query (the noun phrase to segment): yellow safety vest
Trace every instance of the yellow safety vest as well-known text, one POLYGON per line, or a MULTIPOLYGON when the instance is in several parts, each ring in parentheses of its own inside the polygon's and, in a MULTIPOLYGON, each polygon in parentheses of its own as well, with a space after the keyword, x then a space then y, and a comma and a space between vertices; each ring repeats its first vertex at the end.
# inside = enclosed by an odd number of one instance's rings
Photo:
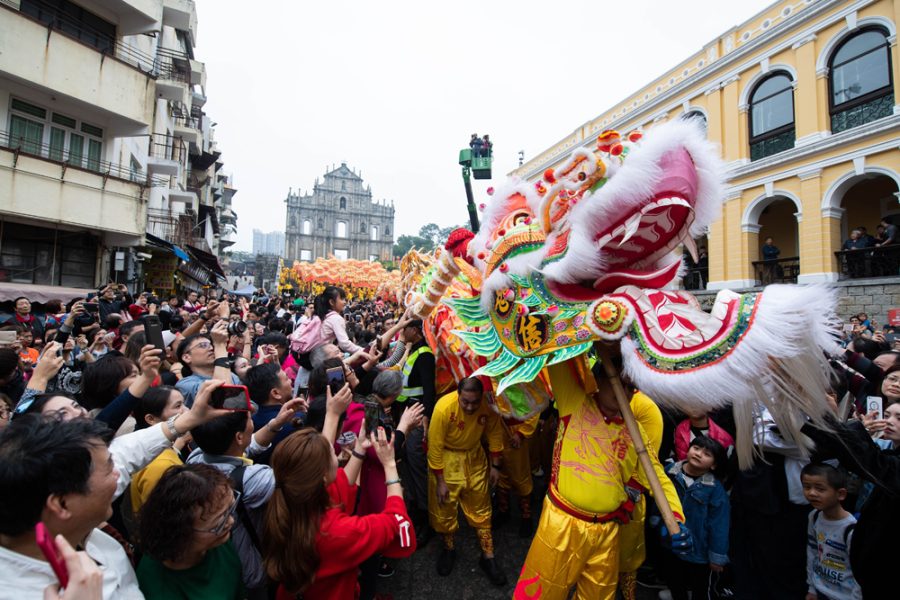
POLYGON ((396 399, 397 402, 404 402, 411 397, 421 397, 424 393, 423 387, 408 387, 409 381, 409 377, 419 356, 424 353, 434 354, 427 344, 425 344, 409 355, 402 369, 403 379, 403 388, 400 395, 396 399))

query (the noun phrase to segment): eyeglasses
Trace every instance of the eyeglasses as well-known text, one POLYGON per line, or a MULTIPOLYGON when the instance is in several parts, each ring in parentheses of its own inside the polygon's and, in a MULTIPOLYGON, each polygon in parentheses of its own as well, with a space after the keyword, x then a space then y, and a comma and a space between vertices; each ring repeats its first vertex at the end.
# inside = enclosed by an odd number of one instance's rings
POLYGON ((213 527, 209 529, 202 529, 194 528, 194 531, 202 533, 209 533, 218 536, 225 532, 228 527, 229 520, 236 512, 241 497, 241 493, 233 489, 234 498, 230 508, 225 513, 220 521, 213 527))
POLYGON ((212 343, 208 341, 203 341, 199 342, 190 348, 192 349, 188 350, 188 352, 190 352, 197 348, 204 349, 209 349, 213 347, 212 343))

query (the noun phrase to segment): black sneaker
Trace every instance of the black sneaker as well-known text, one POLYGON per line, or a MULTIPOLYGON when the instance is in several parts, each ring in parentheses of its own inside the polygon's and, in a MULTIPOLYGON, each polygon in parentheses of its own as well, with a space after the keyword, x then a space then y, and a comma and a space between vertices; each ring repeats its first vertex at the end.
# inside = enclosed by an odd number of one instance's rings
POLYGON ((532 537, 533 531, 533 526, 532 519, 523 517, 520 522, 518 533, 519 537, 526 539, 532 537))
POLYGON ((479 561, 479 565, 486 574, 493 585, 498 586, 505 586, 507 583, 507 579, 498 566, 495 559, 482 556, 479 561))
POLYGON ((437 564, 437 573, 441 576, 447 576, 452 572, 456 559, 456 551, 445 548, 444 547, 438 557, 437 564))
POLYGON ((391 565, 383 561, 378 572, 378 577, 384 578, 388 578, 394 575, 395 571, 391 565))

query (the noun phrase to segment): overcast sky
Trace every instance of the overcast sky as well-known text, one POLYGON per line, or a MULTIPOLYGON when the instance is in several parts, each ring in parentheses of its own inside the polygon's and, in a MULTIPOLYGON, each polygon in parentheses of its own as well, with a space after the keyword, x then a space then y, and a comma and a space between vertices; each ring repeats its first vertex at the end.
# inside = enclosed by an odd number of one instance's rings
MULTIPOLYGON (((238 191, 233 202, 238 216, 238 250, 251 250, 252 230, 285 230, 285 198, 290 188, 308 191, 330 166, 345 161, 370 185, 375 199, 394 200, 396 209, 395 235, 415 234, 422 225, 433 221, 442 226, 467 223, 466 202, 457 157, 473 132, 490 134, 494 144, 494 182, 516 167, 518 150, 532 157, 703 47, 707 43, 772 3, 767 0, 717 1, 634 0, 627 2, 569 0, 565 2, 457 0, 453 2, 294 0, 197 0, 198 24, 196 58, 207 65, 207 112, 216 125, 216 135, 225 165, 238 191)), ((476 202, 481 201, 487 184, 475 182, 476 202)))

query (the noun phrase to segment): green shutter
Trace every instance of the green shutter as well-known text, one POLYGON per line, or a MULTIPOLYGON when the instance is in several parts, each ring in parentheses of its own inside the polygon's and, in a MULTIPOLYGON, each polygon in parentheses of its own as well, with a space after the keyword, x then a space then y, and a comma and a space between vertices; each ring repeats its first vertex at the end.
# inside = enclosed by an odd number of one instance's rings
POLYGON ((10 128, 10 146, 13 148, 20 148, 25 152, 39 155, 43 137, 43 125, 16 115, 11 115, 10 128))
POLYGON ((70 134, 69 155, 69 164, 80 167, 82 166, 83 155, 84 151, 84 137, 76 134, 70 134))
POLYGON ((66 132, 63 130, 52 126, 50 132, 49 157, 51 160, 62 161, 65 147, 66 132))

